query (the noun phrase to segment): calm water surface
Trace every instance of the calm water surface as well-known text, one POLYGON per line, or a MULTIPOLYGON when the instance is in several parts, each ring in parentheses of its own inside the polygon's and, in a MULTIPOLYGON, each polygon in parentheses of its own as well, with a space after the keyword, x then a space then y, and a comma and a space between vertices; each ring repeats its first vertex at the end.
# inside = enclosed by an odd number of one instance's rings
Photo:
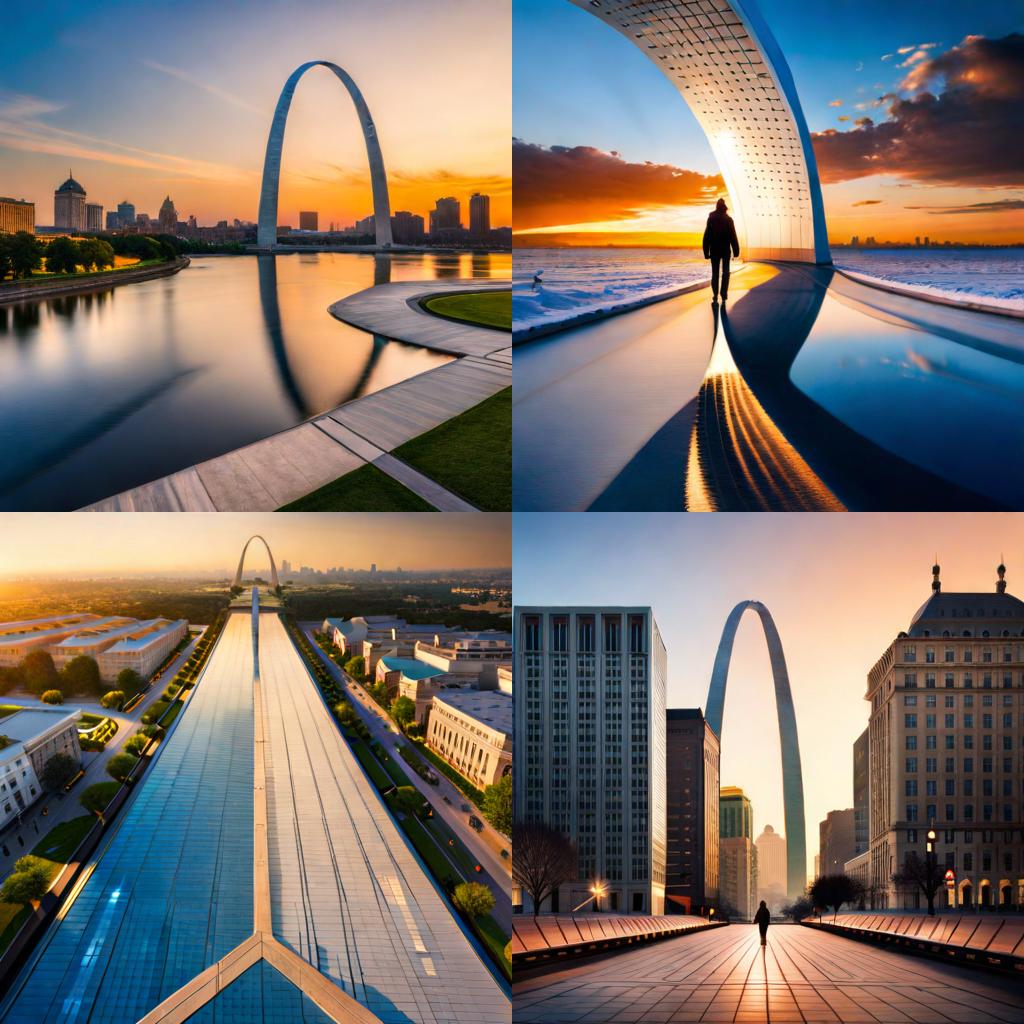
POLYGON ((95 293, 0 308, 0 509, 70 510, 268 436, 326 410, 445 363, 450 357, 369 334, 335 320, 326 310, 334 301, 380 282, 442 278, 511 276, 511 257, 504 254, 404 254, 389 256, 326 253, 277 256, 200 257, 178 275, 95 293))

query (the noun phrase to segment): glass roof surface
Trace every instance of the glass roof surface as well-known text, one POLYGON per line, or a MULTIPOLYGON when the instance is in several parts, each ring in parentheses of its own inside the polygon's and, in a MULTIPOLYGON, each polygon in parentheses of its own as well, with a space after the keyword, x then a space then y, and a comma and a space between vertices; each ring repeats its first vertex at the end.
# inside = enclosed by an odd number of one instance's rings
POLYGON ((306 1024, 333 1024, 333 1020, 276 969, 265 961, 261 961, 251 967, 198 1011, 187 1019, 188 1024, 278 1024, 285 1021, 306 1024))
POLYGON ((124 1024, 135 1021, 253 932, 253 800, 252 647, 249 615, 231 615, 202 680, 138 790, 108 838, 91 876, 62 919, 51 929, 0 1009, 4 1024, 37 1024, 45 1020, 68 1024, 124 1024))

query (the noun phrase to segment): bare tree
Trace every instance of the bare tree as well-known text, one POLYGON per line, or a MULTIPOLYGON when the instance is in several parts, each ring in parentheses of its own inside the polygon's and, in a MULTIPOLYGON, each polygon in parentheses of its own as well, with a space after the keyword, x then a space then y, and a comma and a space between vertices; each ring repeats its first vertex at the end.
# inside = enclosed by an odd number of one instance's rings
POLYGON ((838 874, 819 876, 809 888, 808 893, 815 906, 825 908, 834 908, 834 919, 840 908, 845 903, 852 903, 859 899, 864 890, 863 882, 856 878, 842 873, 838 874))
POLYGON ((927 902, 929 915, 935 915, 934 901, 937 893, 944 883, 933 859, 923 858, 913 851, 907 853, 901 867, 892 877, 893 883, 900 888, 918 890, 924 894, 927 902))
POLYGON ((577 875, 577 852, 575 846, 559 832, 546 825, 530 823, 526 824, 515 824, 513 828, 513 849, 512 872, 514 882, 528 893, 533 903, 534 917, 538 916, 540 905, 563 884, 577 875))

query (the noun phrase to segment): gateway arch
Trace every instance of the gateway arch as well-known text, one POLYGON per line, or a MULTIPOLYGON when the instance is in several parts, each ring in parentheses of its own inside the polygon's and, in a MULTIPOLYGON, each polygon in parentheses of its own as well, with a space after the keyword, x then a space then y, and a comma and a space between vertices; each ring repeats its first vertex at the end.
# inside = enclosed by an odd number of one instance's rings
POLYGON ((267 541, 260 535, 253 535, 246 542, 242 550, 233 585, 237 587, 241 586, 243 568, 246 554, 249 544, 254 540, 258 540, 263 543, 270 562, 272 587, 276 589, 279 585, 278 575, 275 562, 267 541))
POLYGON ((801 765, 795 716, 785 659, 778 631, 767 607, 760 602, 747 600, 738 604, 727 618, 715 659, 706 706, 706 721, 721 738, 726 686, 736 631, 743 615, 748 609, 756 612, 761 622, 769 652, 773 677, 781 747, 785 827, 787 847, 787 893, 791 900, 802 895, 806 887, 806 846, 804 800, 801 765))
POLYGON ((725 182, 747 257, 831 264, 819 178, 809 134, 789 68, 780 49, 753 0, 569 0, 575 5, 599 18, 642 50, 677 88, 705 132, 725 182))
POLYGON ((389 196, 381 148, 374 124, 367 105, 357 85, 348 73, 333 62, 319 60, 308 62, 298 67, 287 80, 279 98, 272 122, 267 144, 260 197, 257 236, 257 247, 270 248, 276 244, 277 230, 279 182, 284 134, 292 97, 299 79, 311 68, 321 65, 333 72, 347 90, 355 106, 366 146, 371 178, 377 245, 384 247, 392 245, 389 196))

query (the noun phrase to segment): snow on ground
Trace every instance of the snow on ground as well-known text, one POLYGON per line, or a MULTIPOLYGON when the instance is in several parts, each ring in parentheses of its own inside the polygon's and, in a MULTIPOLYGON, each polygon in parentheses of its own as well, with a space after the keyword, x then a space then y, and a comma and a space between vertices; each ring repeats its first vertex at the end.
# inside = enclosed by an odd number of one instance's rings
POLYGON ((907 288, 932 296, 1024 312, 1024 248, 994 249, 899 249, 869 250, 841 248, 833 250, 834 265, 868 280, 907 288))
POLYGON ((710 265, 698 250, 596 249, 515 249, 513 261, 513 290, 512 311, 515 330, 561 322, 600 309, 607 311, 619 306, 670 292, 689 285, 710 280, 710 265), (542 271, 540 284, 534 287, 533 278, 537 271, 542 271))

